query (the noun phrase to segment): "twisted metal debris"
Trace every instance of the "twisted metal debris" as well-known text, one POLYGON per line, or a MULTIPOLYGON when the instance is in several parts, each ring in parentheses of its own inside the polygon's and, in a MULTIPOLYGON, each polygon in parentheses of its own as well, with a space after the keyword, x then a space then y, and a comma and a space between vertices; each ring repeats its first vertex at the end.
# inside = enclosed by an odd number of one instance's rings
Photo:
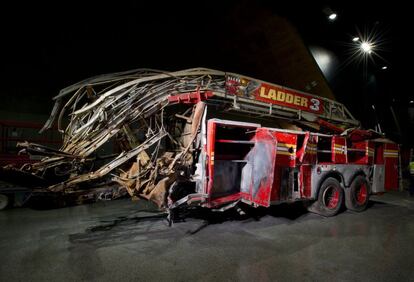
MULTIPOLYGON (((161 207, 166 207, 169 188, 175 183, 192 182, 196 164, 200 151, 200 125, 206 105, 202 100, 215 96, 206 102, 217 106, 218 99, 222 99, 220 104, 221 110, 233 110, 247 115, 253 112, 258 115, 301 121, 307 117, 305 113, 274 105, 248 99, 247 93, 257 89, 258 81, 247 79, 250 83, 246 86, 240 85, 240 79, 233 80, 232 74, 201 68, 195 68, 182 71, 172 72, 144 69, 98 76, 80 82, 63 89, 53 99, 55 103, 51 115, 40 132, 44 132, 56 124, 63 138, 63 146, 58 150, 27 142, 18 144, 24 153, 43 156, 42 160, 33 164, 28 164, 19 169, 9 167, 7 171, 30 178, 30 184, 35 187, 46 187, 46 191, 66 194, 87 191, 94 187, 116 183, 120 185, 118 191, 126 190, 130 196, 150 199, 161 207), (107 146, 117 146, 121 153, 107 155, 107 146), (181 101, 183 94, 188 103, 181 101)), ((340 104, 330 101, 320 115, 333 121, 338 120, 355 126, 355 121, 346 109, 340 104)))

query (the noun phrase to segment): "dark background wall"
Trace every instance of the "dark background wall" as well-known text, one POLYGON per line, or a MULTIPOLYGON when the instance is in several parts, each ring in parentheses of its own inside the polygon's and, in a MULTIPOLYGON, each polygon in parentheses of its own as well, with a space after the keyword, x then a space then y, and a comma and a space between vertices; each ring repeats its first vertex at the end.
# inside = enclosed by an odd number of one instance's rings
MULTIPOLYGON (((327 1, 282 3, 278 1, 229 1, 189 1, 172 2, 164 1, 136 1, 85 3, 66 2, 58 3, 15 3, 3 9, 0 25, 3 42, 2 46, 0 119, 24 119, 45 120, 52 107, 51 99, 62 88, 90 76, 142 67, 175 70, 200 66, 239 73, 328 97, 334 97, 348 106, 353 114, 367 127, 375 125, 378 117, 391 133, 397 129, 389 111, 389 105, 394 100, 402 105, 407 104, 407 98, 396 95, 392 85, 392 58, 386 55, 392 50, 380 53, 386 60, 389 66, 388 74, 377 70, 384 62, 379 60, 364 71, 359 64, 350 64, 345 67, 343 63, 347 55, 347 44, 358 26, 368 26, 379 22, 379 28, 392 11, 379 3, 363 2, 331 3, 327 1), (309 52, 308 46, 321 46, 334 54, 339 67, 324 77, 309 52), (327 5, 339 13, 337 23, 329 23, 323 11, 327 5), (379 112, 372 112, 372 104, 376 105, 379 112)), ((407 109, 397 110, 400 120, 408 120, 407 109)))

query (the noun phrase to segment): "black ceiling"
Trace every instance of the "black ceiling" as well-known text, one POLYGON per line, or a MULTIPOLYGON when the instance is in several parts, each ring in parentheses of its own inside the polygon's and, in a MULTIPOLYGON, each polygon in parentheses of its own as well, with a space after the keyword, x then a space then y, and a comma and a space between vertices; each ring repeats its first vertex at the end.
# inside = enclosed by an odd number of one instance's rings
MULTIPOLYGON (((89 76, 141 67, 147 67, 174 70, 191 66, 214 66, 224 70, 237 71, 237 65, 226 65, 226 60, 216 55, 221 53, 213 49, 207 53, 198 46, 225 39, 228 32, 237 34, 237 30, 226 30, 226 18, 230 11, 242 7, 254 13, 258 10, 266 10, 269 16, 278 15, 287 18, 299 31, 306 45, 321 47, 333 53, 337 63, 328 82, 339 100, 345 103, 360 119, 373 104, 385 114, 390 102, 407 104, 411 98, 409 94, 393 91, 392 80, 394 70, 392 51, 393 30, 392 25, 394 7, 384 1, 291 1, 287 5, 278 1, 244 1, 125 1, 99 2, 86 4, 73 2, 39 3, 16 3, 3 9, 1 18, 3 95, 17 91, 38 97, 47 102, 61 88, 89 76), (366 65, 355 62, 348 64, 351 40, 358 32, 375 32, 381 41, 381 47, 366 65), (327 8, 339 15, 333 23, 327 19, 327 8), (170 64, 170 56, 180 56, 179 63, 170 64), (355 107, 356 102, 362 100, 364 106, 355 107), (380 68, 385 65, 389 68, 385 71, 380 68)), ((246 16, 243 23, 254 25, 246 16)))

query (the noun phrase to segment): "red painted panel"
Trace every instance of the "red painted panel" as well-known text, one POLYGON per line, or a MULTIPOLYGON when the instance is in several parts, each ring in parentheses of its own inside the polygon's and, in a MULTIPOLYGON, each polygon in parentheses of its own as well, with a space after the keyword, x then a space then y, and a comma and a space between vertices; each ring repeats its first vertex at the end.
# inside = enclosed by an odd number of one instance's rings
POLYGON ((334 136, 332 138, 332 162, 340 164, 347 163, 347 155, 346 140, 344 137, 334 136))
MULTIPOLYGON (((303 140, 302 144, 298 144, 297 145, 302 147, 298 147, 296 153, 296 160, 298 164, 302 164, 303 163, 303 159, 305 154, 307 145, 309 140, 310 134, 309 132, 306 132, 303 138, 303 140)), ((297 142, 299 143, 299 141, 297 142)))
POLYGON ((387 143, 385 143, 384 150, 385 172, 385 189, 388 190, 398 190, 398 161, 399 149, 397 144, 387 143))
POLYGON ((249 78, 232 75, 228 75, 226 78, 226 89, 228 94, 236 95, 269 103, 284 106, 314 113, 324 113, 324 101, 319 97, 313 96, 313 95, 276 85, 272 85, 258 81, 253 80, 249 78))
POLYGON ((315 164, 317 159, 317 148, 318 136, 312 135, 310 135, 306 146, 305 153, 303 161, 303 164, 315 164))
POLYGON ((199 90, 195 92, 183 93, 176 95, 168 97, 168 100, 170 104, 180 103, 187 104, 197 104, 198 102, 206 100, 214 96, 214 93, 211 91, 200 92, 199 90))
POLYGON ((258 100, 274 104, 276 104, 315 113, 322 113, 324 109, 323 106, 323 100, 319 98, 313 97, 287 88, 274 86, 262 83, 261 87, 257 90, 255 94, 256 100, 258 100))
POLYGON ((280 201, 280 192, 282 172, 281 168, 279 165, 275 165, 274 173, 274 177, 271 194, 271 200, 272 202, 276 201, 280 201))
POLYGON ((361 141, 357 142, 352 142, 352 147, 348 149, 348 160, 350 163, 359 164, 367 164, 372 163, 373 159, 374 151, 373 144, 367 141, 361 141))
POLYGON ((304 165, 302 166, 301 167, 301 183, 302 187, 301 188, 302 192, 302 196, 305 198, 310 198, 311 196, 311 172, 312 166, 310 165, 304 165))
POLYGON ((217 198, 213 200, 208 203, 208 207, 215 207, 223 204, 226 203, 235 201, 241 198, 241 194, 243 193, 237 193, 217 198))
POLYGON ((375 164, 384 164, 384 143, 375 143, 375 164))
POLYGON ((297 135, 295 134, 279 132, 272 132, 272 134, 277 140, 277 164, 281 166, 295 167, 296 163, 296 153, 297 139, 297 135))

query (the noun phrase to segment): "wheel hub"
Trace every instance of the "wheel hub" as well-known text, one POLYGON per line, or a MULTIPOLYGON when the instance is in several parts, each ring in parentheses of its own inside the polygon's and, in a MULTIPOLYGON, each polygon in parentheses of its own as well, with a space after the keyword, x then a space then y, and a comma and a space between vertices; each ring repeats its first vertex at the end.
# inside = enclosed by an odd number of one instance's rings
POLYGON ((340 194, 337 188, 330 186, 324 191, 323 200, 325 206, 329 209, 334 209, 338 206, 339 202, 340 194))
POLYGON ((359 205, 363 205, 365 202, 367 198, 367 188, 364 182, 358 189, 357 188, 355 193, 356 197, 356 200, 359 205))

